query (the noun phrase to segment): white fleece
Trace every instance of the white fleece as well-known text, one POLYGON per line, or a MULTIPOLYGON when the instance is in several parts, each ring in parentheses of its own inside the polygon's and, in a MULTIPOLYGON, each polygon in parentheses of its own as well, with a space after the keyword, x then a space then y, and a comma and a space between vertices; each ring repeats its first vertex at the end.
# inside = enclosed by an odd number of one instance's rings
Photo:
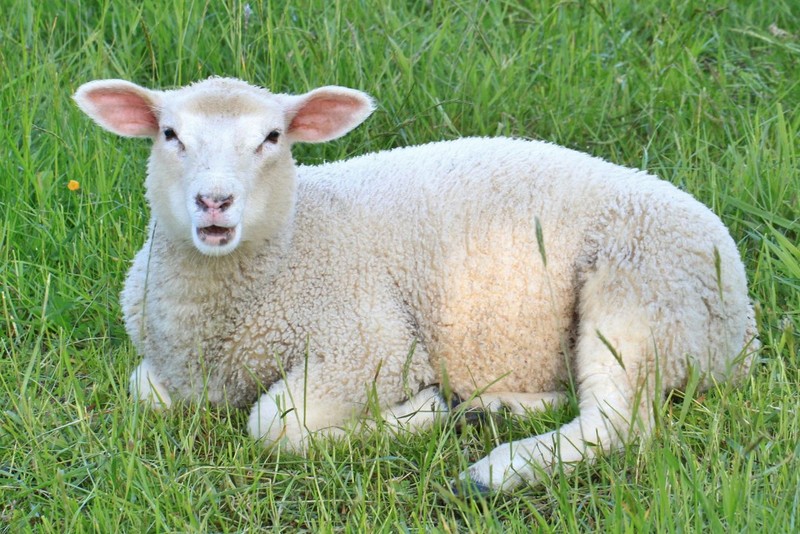
POLYGON ((254 437, 302 451, 310 431, 336 432, 376 398, 398 424, 405 418, 399 411, 446 410, 440 399, 431 401, 430 384, 444 384, 463 400, 486 393, 487 405, 509 404, 516 413, 561 400, 570 377, 577 382, 581 415, 555 432, 500 446, 460 476, 482 488, 505 489, 536 480, 559 460, 566 463, 620 447, 633 434, 647 434, 651 424, 650 403, 686 383, 691 369, 701 372, 703 385, 746 373, 758 344, 743 266, 735 244, 717 216, 689 195, 655 177, 552 144, 505 138, 469 138, 381 152, 319 166, 293 166, 290 142, 326 140, 341 135, 369 115, 372 103, 332 87, 323 97, 275 95, 232 80, 213 79, 173 92, 156 92, 119 82, 92 82, 75 96, 82 108, 105 127, 122 134, 156 138, 146 186, 152 213, 150 237, 135 259, 121 297, 128 331, 144 361, 131 386, 135 394, 168 406, 175 398, 254 405, 248 428, 254 437), (121 100, 143 98, 152 115, 127 109, 143 125, 140 130, 102 109, 103 99, 119 92, 121 100), (232 232, 199 244, 196 239, 211 219, 232 232), (277 145, 243 131, 274 124, 282 136, 277 145), (181 153, 164 136, 165 126, 174 128, 184 147, 181 153), (230 215, 217 207, 229 192, 234 204, 230 215), (211 155, 195 156, 191 146, 199 146, 211 155))

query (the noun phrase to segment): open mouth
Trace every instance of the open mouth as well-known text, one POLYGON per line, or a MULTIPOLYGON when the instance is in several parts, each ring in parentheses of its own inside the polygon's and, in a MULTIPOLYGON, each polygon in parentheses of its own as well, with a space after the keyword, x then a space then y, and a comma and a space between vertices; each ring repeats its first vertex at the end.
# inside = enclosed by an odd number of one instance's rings
POLYGON ((236 233, 236 227, 224 227, 215 225, 211 225, 200 228, 196 228, 196 233, 199 240, 203 243, 210 246, 223 246, 228 244, 234 237, 236 233))

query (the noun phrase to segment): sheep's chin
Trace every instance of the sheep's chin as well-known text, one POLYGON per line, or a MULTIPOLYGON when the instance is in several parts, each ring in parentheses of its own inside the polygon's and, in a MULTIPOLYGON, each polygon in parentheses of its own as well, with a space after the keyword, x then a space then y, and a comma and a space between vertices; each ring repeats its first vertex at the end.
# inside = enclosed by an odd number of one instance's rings
POLYGON ((239 246, 241 235, 241 223, 231 227, 222 227, 213 225, 206 227, 193 227, 193 231, 192 236, 194 245, 201 253, 211 256, 222 256, 230 253, 239 246))

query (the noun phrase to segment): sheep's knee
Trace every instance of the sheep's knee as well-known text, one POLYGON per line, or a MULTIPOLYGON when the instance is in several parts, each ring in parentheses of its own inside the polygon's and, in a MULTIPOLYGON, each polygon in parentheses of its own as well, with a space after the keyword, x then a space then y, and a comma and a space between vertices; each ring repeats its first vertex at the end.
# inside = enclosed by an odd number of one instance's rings
POLYGON ((155 409, 162 409, 169 408, 172 403, 170 396, 165 388, 156 375, 154 370, 149 361, 145 359, 140 364, 133 372, 130 378, 130 393, 135 400, 143 402, 155 409))
POLYGON ((275 399, 270 395, 266 393, 260 397, 251 410, 248 422, 248 429, 251 436, 256 440, 261 442, 266 446, 278 441, 283 430, 283 424, 280 419, 281 411, 275 399))
POLYGON ((249 434, 256 440, 267 446, 277 443, 284 449, 302 452, 307 431, 301 423, 296 407, 284 384, 280 382, 273 385, 267 393, 262 394, 251 410, 248 425, 249 434))

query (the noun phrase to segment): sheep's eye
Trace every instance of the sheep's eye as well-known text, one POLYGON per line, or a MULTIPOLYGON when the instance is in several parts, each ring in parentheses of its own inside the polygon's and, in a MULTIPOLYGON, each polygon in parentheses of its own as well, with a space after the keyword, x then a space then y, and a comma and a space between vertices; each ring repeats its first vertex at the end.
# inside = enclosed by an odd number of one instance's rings
POLYGON ((280 132, 276 130, 272 130, 266 137, 264 141, 272 144, 276 144, 278 141, 280 136, 280 132))
POLYGON ((166 140, 169 141, 177 139, 177 135, 174 130, 174 129, 170 128, 166 128, 163 132, 166 140))

